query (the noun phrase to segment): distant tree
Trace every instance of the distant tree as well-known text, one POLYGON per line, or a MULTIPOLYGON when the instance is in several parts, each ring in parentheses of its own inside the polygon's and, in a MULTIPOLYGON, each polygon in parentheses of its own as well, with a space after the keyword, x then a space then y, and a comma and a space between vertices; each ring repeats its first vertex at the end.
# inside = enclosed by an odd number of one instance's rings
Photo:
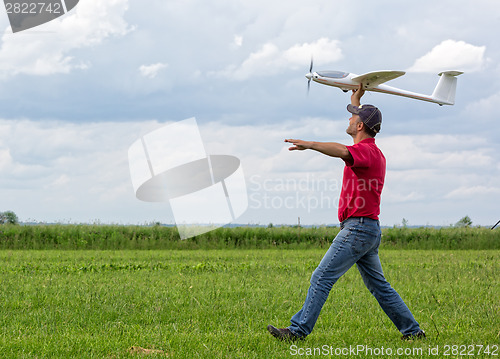
POLYGON ((473 223, 470 217, 468 216, 466 216, 462 218, 454 225, 457 227, 468 227, 472 226, 472 222, 473 223))
POLYGON ((402 226, 403 228, 407 228, 408 226, 409 221, 405 218, 403 218, 402 221, 402 226))
POLYGON ((17 215, 12 211, 6 211, 4 212, 0 212, 0 224, 18 224, 19 221, 17 215))

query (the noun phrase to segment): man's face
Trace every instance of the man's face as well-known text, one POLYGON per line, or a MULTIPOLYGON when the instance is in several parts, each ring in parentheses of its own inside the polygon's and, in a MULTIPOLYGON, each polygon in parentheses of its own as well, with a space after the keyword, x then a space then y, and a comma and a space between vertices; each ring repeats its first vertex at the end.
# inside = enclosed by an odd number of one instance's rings
POLYGON ((353 137, 355 137, 359 130, 358 127, 359 121, 360 123, 360 119, 359 115, 357 115, 353 114, 351 118, 349 120, 349 125, 347 129, 346 128, 346 133, 352 136, 353 137))

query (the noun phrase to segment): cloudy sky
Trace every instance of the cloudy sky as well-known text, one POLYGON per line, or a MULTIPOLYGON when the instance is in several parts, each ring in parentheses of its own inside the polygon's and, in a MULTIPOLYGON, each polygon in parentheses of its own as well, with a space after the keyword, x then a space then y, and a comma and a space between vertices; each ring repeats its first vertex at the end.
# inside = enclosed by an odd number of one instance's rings
POLYGON ((460 70, 455 106, 445 106, 369 92, 362 101, 378 105, 385 119, 376 141, 388 160, 386 183, 382 199, 381 224, 390 226, 401 223, 404 217, 410 225, 451 225, 467 214, 475 224, 492 225, 500 218, 500 121, 497 111, 500 100, 500 42, 500 4, 497 0, 396 2, 392 1, 348 1, 174 0, 83 0, 68 14, 35 28, 13 34, 5 11, 0 11, 0 141, 0 211, 13 210, 22 221, 78 223, 91 222, 130 224, 175 222, 169 203, 140 202, 135 196, 128 164, 128 148, 141 136, 173 123, 195 116, 207 153, 232 155, 240 158, 248 193, 248 210, 234 222, 259 224, 280 223, 327 224, 337 224, 337 206, 343 163, 311 151, 291 152, 283 141, 286 137, 351 144, 352 140, 345 132, 349 115, 345 109, 351 95, 313 82, 308 96, 305 76, 312 55, 316 70, 340 70, 359 74, 377 70, 404 70, 406 75, 388 83, 395 87, 431 94, 442 70, 460 70))

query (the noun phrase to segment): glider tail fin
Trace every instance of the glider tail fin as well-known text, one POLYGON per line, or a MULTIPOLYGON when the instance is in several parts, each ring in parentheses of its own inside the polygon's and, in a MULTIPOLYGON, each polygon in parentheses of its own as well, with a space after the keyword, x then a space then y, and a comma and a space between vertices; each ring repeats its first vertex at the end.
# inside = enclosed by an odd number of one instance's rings
POLYGON ((432 95, 432 98, 441 105, 445 104, 448 105, 453 105, 455 101, 455 98, 457 79, 456 77, 464 72, 454 71, 446 71, 439 73, 440 78, 438 83, 432 95))

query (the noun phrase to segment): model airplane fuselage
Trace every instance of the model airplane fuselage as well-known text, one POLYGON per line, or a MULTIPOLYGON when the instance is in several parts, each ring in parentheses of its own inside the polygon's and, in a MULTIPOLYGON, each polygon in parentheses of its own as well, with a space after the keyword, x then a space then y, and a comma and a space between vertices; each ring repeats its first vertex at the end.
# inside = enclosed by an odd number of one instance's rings
POLYGON ((350 90, 357 89, 361 83, 365 90, 390 94, 436 103, 440 105, 453 105, 455 100, 456 85, 457 81, 456 77, 464 72, 457 71, 447 71, 439 73, 440 79, 431 96, 408 91, 385 85, 383 83, 401 76, 406 73, 402 71, 380 71, 372 72, 360 75, 338 71, 324 71, 312 72, 312 69, 306 76, 307 79, 326 85, 337 87, 346 92, 350 90))

